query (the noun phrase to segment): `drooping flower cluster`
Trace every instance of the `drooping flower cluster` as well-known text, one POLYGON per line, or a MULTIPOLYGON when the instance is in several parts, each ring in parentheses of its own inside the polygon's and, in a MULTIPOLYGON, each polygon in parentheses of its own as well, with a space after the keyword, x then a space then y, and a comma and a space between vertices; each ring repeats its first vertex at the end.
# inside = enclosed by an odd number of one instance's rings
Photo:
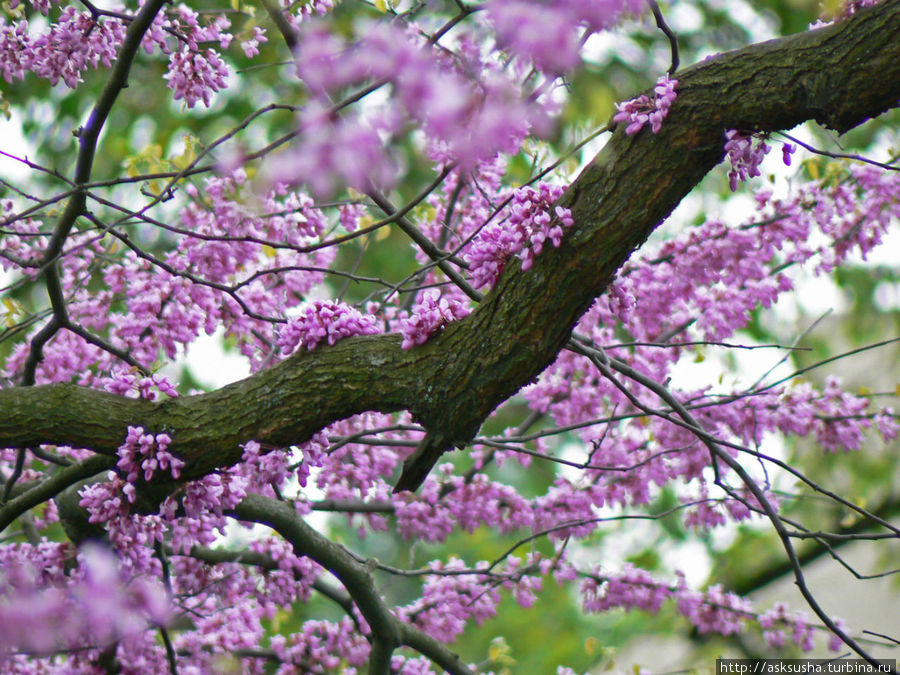
POLYGON ((522 269, 526 270, 531 267, 534 257, 542 251, 546 242, 550 241, 554 247, 559 247, 563 234, 563 229, 571 226, 574 222, 568 209, 553 204, 561 197, 563 191, 561 187, 543 183, 536 189, 526 186, 515 191, 505 213, 506 219, 483 228, 464 255, 470 266, 474 288, 492 288, 510 259, 517 256, 522 262, 522 269))
MULTIPOLYGON (((739 183, 761 175, 759 167, 771 148, 766 141, 767 135, 747 133, 731 129, 725 132, 726 142, 724 148, 728 160, 731 166, 728 176, 731 190, 735 191, 739 183)), ((791 166, 791 157, 796 149, 795 145, 785 142, 782 146, 782 159, 786 166, 791 166)))
POLYGON ((277 179, 304 183, 313 195, 324 198, 334 195, 340 188, 348 187, 363 191, 369 190, 373 186, 383 189, 391 187, 396 177, 396 165, 385 149, 378 131, 391 131, 378 128, 360 116, 352 115, 335 120, 327 111, 308 111, 300 123, 301 134, 289 157, 285 159, 272 172, 277 179))
POLYGON ((219 54, 211 49, 196 52, 186 45, 171 55, 169 71, 164 76, 175 100, 183 100, 188 108, 193 108, 200 100, 209 108, 213 94, 225 88, 229 71, 219 54))
POLYGON ((170 453, 167 449, 173 439, 166 433, 155 434, 145 433, 143 428, 129 426, 126 440, 119 448, 117 453, 119 457, 117 466, 125 475, 126 484, 122 489, 128 500, 133 503, 136 497, 135 486, 142 474, 144 481, 149 481, 157 470, 168 471, 173 478, 178 478, 184 465, 183 461, 170 453))
POLYGON ((278 345, 284 355, 289 355, 300 349, 313 350, 319 343, 324 341, 331 345, 346 337, 365 335, 373 335, 381 332, 373 315, 364 315, 354 308, 348 305, 325 300, 316 300, 301 309, 300 315, 289 319, 279 332, 278 345))
POLYGON ((510 486, 490 479, 484 473, 478 473, 468 482, 449 474, 450 465, 438 467, 438 479, 428 478, 417 497, 405 492, 393 498, 398 531, 406 539, 434 542, 444 541, 456 528, 473 533, 480 525, 495 528, 504 533, 533 528, 536 524, 535 509, 510 486), (453 496, 449 499, 441 498, 444 492, 453 496))
POLYGON ((634 135, 649 123, 653 133, 658 133, 664 120, 677 96, 675 89, 679 81, 671 79, 667 75, 659 78, 654 88, 654 95, 653 100, 645 94, 635 99, 621 103, 616 104, 617 111, 612 120, 617 123, 628 123, 626 130, 627 135, 634 135))
POLYGON ((431 336, 450 322, 463 318, 470 313, 470 309, 459 300, 452 298, 442 297, 439 291, 434 288, 424 292, 421 302, 414 304, 410 313, 403 312, 398 320, 400 332, 403 337, 402 348, 409 349, 416 345, 424 344, 431 336))
POLYGON ((732 191, 736 191, 738 183, 761 175, 759 168, 770 148, 763 137, 759 137, 752 134, 746 134, 734 129, 730 129, 725 132, 726 141, 724 150, 731 165, 729 173, 729 184, 732 191))
POLYGON ((155 47, 169 57, 168 71, 164 76, 175 100, 183 100, 187 108, 193 108, 200 100, 209 108, 214 94, 226 87, 229 70, 220 53, 211 47, 201 48, 200 44, 218 43, 220 50, 227 50, 234 36, 226 30, 230 27, 230 21, 223 15, 215 17, 206 25, 201 25, 198 13, 184 5, 178 5, 170 14, 164 13, 157 15, 151 28, 143 40, 143 46, 148 52, 155 47), (173 47, 171 35, 175 35, 175 43, 173 47))

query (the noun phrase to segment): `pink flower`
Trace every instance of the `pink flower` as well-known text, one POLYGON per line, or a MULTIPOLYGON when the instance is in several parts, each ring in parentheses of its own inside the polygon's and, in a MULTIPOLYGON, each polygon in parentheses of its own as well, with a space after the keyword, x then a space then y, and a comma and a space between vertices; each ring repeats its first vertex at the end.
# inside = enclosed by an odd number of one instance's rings
POLYGON ((571 227, 574 222, 568 209, 553 205, 562 196, 562 187, 541 183, 537 190, 527 187, 518 189, 513 193, 512 200, 505 211, 506 218, 483 229, 463 256, 469 264, 475 288, 493 287, 509 259, 515 256, 522 260, 522 268, 526 270, 530 268, 536 255, 540 253, 548 239, 556 248, 560 245, 564 228, 571 227))
MULTIPOLYGON (((749 178, 756 177, 761 175, 759 167, 770 148, 765 142, 764 137, 749 135, 733 129, 725 131, 725 135, 727 140, 724 147, 727 156, 732 168, 729 172, 729 184, 732 191, 736 190, 739 181, 745 181, 749 178)), ((785 149, 785 163, 789 165, 790 153, 785 149)))
POLYGON ((279 331, 278 344, 284 355, 288 355, 299 349, 304 348, 311 351, 321 342, 326 340, 329 346, 346 337, 361 335, 373 335, 380 332, 374 316, 364 315, 348 305, 324 300, 316 300, 305 307, 299 316, 291 318, 279 331))
POLYGON ((637 133, 649 122, 653 133, 657 133, 661 130, 662 122, 668 114, 672 104, 678 96, 674 88, 678 85, 678 80, 671 80, 667 75, 659 78, 654 89, 654 97, 652 101, 646 94, 626 102, 616 104, 617 111, 612 120, 617 123, 628 123, 625 134, 632 135, 637 133))
POLYGON ((402 349, 409 349, 416 345, 424 344, 429 338, 433 334, 449 323, 467 316, 472 311, 459 300, 440 296, 440 292, 436 288, 424 292, 422 301, 413 306, 411 313, 402 312, 399 321, 401 335, 403 336, 402 349))

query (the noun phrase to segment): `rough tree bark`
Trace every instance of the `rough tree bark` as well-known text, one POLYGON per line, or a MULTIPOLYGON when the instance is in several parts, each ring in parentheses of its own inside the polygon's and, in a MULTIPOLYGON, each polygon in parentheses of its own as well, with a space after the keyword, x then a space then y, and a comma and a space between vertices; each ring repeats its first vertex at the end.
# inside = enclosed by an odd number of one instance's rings
MULTIPOLYGON (((171 450, 187 461, 184 478, 195 478, 240 460, 242 443, 251 440, 282 446, 303 442, 327 424, 359 412, 408 410, 428 429, 433 451, 468 442, 494 408, 536 377, 565 345, 576 321, 607 286, 617 269, 723 156, 724 131, 730 128, 765 131, 788 129, 810 118, 841 133, 897 105, 900 94, 900 0, 890 0, 832 26, 763 43, 711 58, 678 73, 678 98, 658 135, 645 130, 629 138, 621 128, 563 196, 561 203, 571 208, 575 222, 558 249, 545 249, 527 273, 510 264, 495 288, 469 317, 453 324, 423 346, 403 352, 398 336, 361 337, 296 355, 267 370, 208 394, 150 403, 67 384, 0 389, 0 447, 27 447, 39 444, 71 445, 113 456, 131 424, 173 436, 171 450)), ((406 470, 409 475, 426 473, 433 456, 406 470)))

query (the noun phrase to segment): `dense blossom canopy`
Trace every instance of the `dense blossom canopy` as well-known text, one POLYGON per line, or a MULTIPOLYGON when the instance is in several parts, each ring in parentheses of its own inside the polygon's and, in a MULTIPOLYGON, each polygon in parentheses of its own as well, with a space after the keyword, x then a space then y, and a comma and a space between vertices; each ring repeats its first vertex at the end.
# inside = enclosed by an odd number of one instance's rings
MULTIPOLYGON (((454 643, 473 627, 490 625, 506 597, 536 613, 550 585, 566 587, 584 614, 672 611, 701 635, 757 634, 770 647, 850 649, 870 659, 854 628, 827 614, 806 589, 793 541, 824 536, 791 515, 794 482, 896 538, 898 528, 783 461, 785 444, 807 437, 823 458, 895 440, 897 416, 884 399, 845 389, 837 376, 807 380, 773 371, 716 387, 685 381, 678 369, 706 352, 751 339, 761 312, 795 290, 800 274, 823 278, 876 250, 900 217, 900 174, 894 164, 833 152, 828 164, 806 143, 774 133, 814 118, 844 131, 898 104, 897 75, 858 74, 848 57, 835 81, 879 92, 820 99, 806 84, 823 67, 797 55, 798 97, 727 91, 721 82, 759 64, 759 83, 795 44, 822 55, 871 38, 881 53, 900 23, 898 0, 850 2, 803 37, 678 68, 678 43, 658 3, 641 0, 492 0, 486 3, 319 0, 173 4, 158 0, 105 4, 10 0, 0 13, 0 104, 32 141, 37 135, 21 117, 42 97, 79 121, 69 134, 14 160, 24 171, 0 183, 0 294, 5 310, 0 346, 0 673, 489 673, 504 669, 502 648, 477 661, 456 656, 454 643), (762 607, 717 582, 703 587, 674 566, 607 553, 606 528, 639 517, 682 539, 748 523, 773 529, 810 606, 762 607), (671 67, 643 75, 646 92, 602 109, 609 126, 587 132, 574 112, 579 88, 614 30, 659 39, 671 67), (731 191, 750 195, 739 218, 703 214, 634 251, 720 159, 731 191), (249 379, 216 389, 194 361, 212 335, 245 361, 249 379), (770 147, 808 163, 786 188, 760 180, 770 147), (601 134, 608 144, 592 161, 584 147, 601 134)), ((567 675, 590 664, 566 662, 556 672, 567 675)))

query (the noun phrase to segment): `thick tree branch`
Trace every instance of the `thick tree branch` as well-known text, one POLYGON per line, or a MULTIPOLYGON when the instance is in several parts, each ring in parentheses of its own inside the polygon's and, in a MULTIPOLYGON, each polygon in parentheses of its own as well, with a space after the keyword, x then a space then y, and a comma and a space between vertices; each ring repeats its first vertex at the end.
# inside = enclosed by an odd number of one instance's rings
MULTIPOLYGON (((172 435, 172 449, 187 461, 186 477, 196 477, 241 458, 240 444, 252 439, 281 446, 301 442, 329 423, 365 410, 392 411, 407 409, 447 448, 469 441, 492 410, 543 371, 565 344, 576 321, 606 287, 617 269, 721 158, 726 128, 767 131, 788 129, 810 118, 842 132, 896 105, 900 95, 900 0, 888 0, 833 26, 772 41, 715 57, 679 72, 678 98, 658 135, 645 130, 629 138, 621 128, 565 194, 561 202, 571 209, 576 223, 558 249, 544 250, 527 273, 512 264, 474 313, 422 346, 402 352, 397 335, 359 338, 294 356, 270 369, 211 393, 152 404, 64 384, 0 390, 0 447, 26 447, 47 443, 80 446, 111 455, 124 439, 129 424, 172 435)), ((412 464, 408 472, 422 471, 412 464)))

